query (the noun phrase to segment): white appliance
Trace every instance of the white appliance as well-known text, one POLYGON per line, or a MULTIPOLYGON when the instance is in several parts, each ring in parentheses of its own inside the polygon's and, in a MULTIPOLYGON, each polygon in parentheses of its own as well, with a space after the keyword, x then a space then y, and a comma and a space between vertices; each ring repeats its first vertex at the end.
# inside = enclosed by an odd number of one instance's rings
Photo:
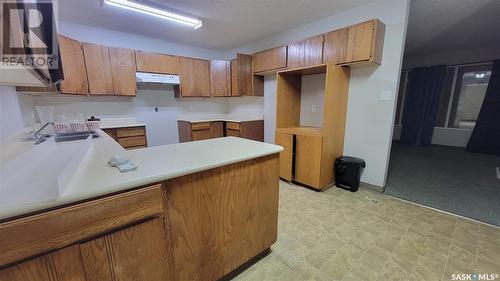
POLYGON ((178 85, 180 84, 180 80, 178 75, 157 74, 155 73, 137 72, 136 75, 136 79, 137 83, 148 83, 161 84, 178 85))

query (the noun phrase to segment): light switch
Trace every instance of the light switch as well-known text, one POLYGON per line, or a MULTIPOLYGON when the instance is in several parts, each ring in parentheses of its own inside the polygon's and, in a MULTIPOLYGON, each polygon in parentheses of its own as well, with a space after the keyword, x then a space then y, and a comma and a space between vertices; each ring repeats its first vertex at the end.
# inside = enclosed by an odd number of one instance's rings
POLYGON ((389 101, 393 100, 393 96, 392 91, 388 90, 384 90, 380 91, 380 93, 379 100, 382 101, 389 101))
POLYGON ((316 105, 312 105, 311 109, 312 113, 316 113, 317 111, 317 106, 316 105))

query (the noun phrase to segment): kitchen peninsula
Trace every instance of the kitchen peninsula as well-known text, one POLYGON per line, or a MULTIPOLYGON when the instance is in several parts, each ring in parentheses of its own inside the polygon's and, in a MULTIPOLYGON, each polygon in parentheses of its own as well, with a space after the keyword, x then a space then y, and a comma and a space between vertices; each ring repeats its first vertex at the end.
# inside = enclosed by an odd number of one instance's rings
POLYGON ((153 147, 127 151, 101 130, 101 137, 95 140, 62 194, 54 200, 0 207, 0 280, 213 280, 221 278, 270 247, 277 239, 278 187, 278 155, 282 148, 278 146, 232 137, 153 147), (129 158, 139 167, 135 172, 122 173, 107 164, 108 158, 118 154, 129 158))

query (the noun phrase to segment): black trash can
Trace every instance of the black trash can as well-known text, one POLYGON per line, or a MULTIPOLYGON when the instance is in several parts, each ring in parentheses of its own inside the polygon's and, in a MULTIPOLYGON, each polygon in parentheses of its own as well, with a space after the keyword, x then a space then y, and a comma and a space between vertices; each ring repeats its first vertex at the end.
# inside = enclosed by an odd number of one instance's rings
POLYGON ((335 185, 341 188, 348 189, 352 192, 356 192, 359 188, 362 169, 366 167, 365 161, 359 158, 347 156, 342 156, 337 158, 335 162, 335 185))

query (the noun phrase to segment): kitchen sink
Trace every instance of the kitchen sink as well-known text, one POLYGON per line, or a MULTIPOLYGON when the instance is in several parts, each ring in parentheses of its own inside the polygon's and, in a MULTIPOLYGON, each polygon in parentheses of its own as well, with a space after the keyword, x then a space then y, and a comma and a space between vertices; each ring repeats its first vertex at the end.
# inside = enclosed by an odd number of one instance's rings
POLYGON ((78 140, 83 140, 87 139, 91 134, 93 139, 99 137, 99 134, 96 132, 71 132, 69 133, 58 133, 54 136, 55 142, 62 142, 78 140))

